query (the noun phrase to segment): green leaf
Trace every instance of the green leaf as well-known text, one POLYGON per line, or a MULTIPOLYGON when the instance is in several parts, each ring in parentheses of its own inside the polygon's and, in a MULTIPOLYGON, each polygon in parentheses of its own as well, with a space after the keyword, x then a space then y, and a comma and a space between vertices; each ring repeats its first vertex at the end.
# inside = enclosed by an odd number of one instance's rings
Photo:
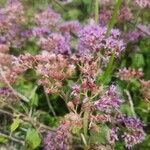
POLYGON ((30 102, 29 102, 31 106, 38 106, 38 94, 36 94, 36 89, 37 91, 38 86, 35 86, 33 90, 31 92, 30 97, 29 95, 30 102))
POLYGON ((92 0, 82 0, 85 5, 86 5, 87 9, 88 14, 90 11, 91 13, 92 5, 92 0))
POLYGON ((117 15, 118 17, 120 7, 122 2, 122 0, 116 0, 116 3, 115 7, 112 18, 111 19, 109 23, 108 22, 108 27, 106 35, 107 36, 110 34, 111 30, 115 24, 117 20, 117 15))
POLYGON ((41 139, 37 130, 33 129, 29 129, 27 132, 26 139, 25 140, 27 144, 28 144, 31 149, 35 149, 40 145, 41 141, 41 139))
POLYGON ((79 134, 81 129, 81 127, 74 126, 72 129, 72 133, 75 134, 79 134))
POLYGON ((122 107, 120 109, 122 110, 120 111, 126 114, 128 115, 126 116, 133 116, 130 106, 128 104, 124 104, 120 106, 122 107))
POLYGON ((103 73, 102 76, 98 77, 98 82, 103 83, 107 82, 109 80, 110 76, 113 66, 113 64, 115 56, 115 51, 110 58, 109 62, 106 69, 103 73))
POLYGON ((91 2, 91 0, 82 0, 84 4, 90 4, 91 2))
POLYGON ((6 137, 0 136, 0 143, 6 144, 8 141, 8 139, 6 137))
POLYGON ((20 119, 17 117, 13 122, 10 127, 11 134, 13 132, 19 127, 20 123, 20 119))
POLYGON ((33 106, 38 106, 38 100, 39 102, 38 94, 35 94, 30 101, 30 105, 33 106))
POLYGON ((134 56, 133 54, 132 63, 132 67, 137 68, 143 68, 145 64, 143 55, 141 54, 135 54, 134 56))

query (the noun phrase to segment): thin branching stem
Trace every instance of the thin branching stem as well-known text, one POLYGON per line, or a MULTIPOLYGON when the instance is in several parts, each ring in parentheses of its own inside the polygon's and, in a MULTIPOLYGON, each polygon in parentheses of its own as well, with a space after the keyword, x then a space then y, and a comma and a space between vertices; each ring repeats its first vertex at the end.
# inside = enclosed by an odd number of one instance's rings
POLYGON ((128 98, 130 106, 131 111, 134 117, 136 117, 136 114, 134 109, 134 105, 129 91, 125 89, 124 91, 126 94, 128 98))
POLYGON ((47 103, 54 117, 56 117, 56 114, 54 110, 52 105, 51 104, 48 94, 45 92, 44 92, 46 97, 47 103))

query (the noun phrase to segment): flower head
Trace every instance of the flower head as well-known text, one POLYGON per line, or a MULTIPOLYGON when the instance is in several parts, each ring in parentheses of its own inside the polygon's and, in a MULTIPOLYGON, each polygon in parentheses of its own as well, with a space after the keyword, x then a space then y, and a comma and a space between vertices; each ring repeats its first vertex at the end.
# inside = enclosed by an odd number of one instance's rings
POLYGON ((63 32, 75 32, 75 33, 79 32, 79 31, 81 28, 80 23, 77 21, 67 21, 69 22, 65 22, 65 23, 60 25, 59 28, 60 31, 63 32))
POLYGON ((123 69, 119 69, 119 71, 117 75, 121 80, 123 80, 127 81, 131 79, 138 79, 142 77, 143 76, 143 72, 142 69, 138 69, 130 68, 126 69, 128 68, 121 68, 123 69))
POLYGON ((45 26, 50 28, 55 27, 58 23, 60 19, 61 18, 59 14, 54 11, 51 7, 48 7, 47 9, 42 12, 38 14, 36 14, 34 19, 35 23, 36 23, 41 26, 45 26))
POLYGON ((110 143, 114 143, 119 140, 118 136, 117 132, 118 133, 119 128, 117 126, 116 128, 112 128, 109 133, 109 139, 110 143))
POLYGON ((79 54, 83 55, 84 54, 97 52, 102 50, 105 49, 104 53, 105 52, 107 54, 112 54, 114 50, 116 54, 117 57, 124 49, 124 44, 122 40, 118 39, 120 34, 119 30, 115 29, 112 29, 112 30, 109 37, 106 37, 107 28, 106 27, 102 27, 97 25, 89 25, 85 27, 79 32, 79 36, 78 49, 79 54))
POLYGON ((148 0, 135 0, 135 2, 138 6, 142 8, 149 7, 150 7, 150 1, 148 0))
POLYGON ((69 40, 65 37, 62 35, 58 33, 53 33, 49 35, 48 38, 40 38, 38 43, 41 47, 42 49, 47 51, 56 53, 57 54, 69 54, 71 53, 69 40))
POLYGON ((105 95, 101 97, 98 101, 94 102, 96 103, 94 104, 97 109, 103 112, 109 113, 114 109, 118 109, 120 106, 121 101, 117 95, 116 92, 116 87, 113 85, 112 84, 109 88, 109 89, 105 94, 105 95))

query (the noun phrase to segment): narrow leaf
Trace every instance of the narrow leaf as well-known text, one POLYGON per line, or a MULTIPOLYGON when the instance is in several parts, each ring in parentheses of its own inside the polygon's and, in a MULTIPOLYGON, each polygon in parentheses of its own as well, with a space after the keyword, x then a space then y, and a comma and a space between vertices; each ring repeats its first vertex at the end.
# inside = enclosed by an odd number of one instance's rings
POLYGON ((11 134, 13 132, 19 127, 20 123, 20 119, 17 117, 13 122, 10 127, 11 134))
POLYGON ((110 34, 111 30, 115 24, 118 16, 120 7, 122 2, 122 0, 116 0, 116 4, 114 10, 113 15, 109 23, 108 22, 108 27, 106 35, 107 36, 110 34))

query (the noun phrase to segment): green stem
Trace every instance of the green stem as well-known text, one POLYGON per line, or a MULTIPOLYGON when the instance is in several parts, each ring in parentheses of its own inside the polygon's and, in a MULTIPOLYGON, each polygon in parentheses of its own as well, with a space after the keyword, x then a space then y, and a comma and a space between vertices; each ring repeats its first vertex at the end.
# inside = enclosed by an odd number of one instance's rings
POLYGON ((106 68, 106 69, 100 77, 98 77, 98 83, 104 83, 102 84, 106 83, 110 76, 112 71, 115 58, 115 50, 109 60, 109 62, 106 68))
POLYGON ((115 24, 116 23, 119 12, 120 7, 122 2, 122 0, 116 0, 116 4, 114 10, 113 15, 108 25, 108 27, 106 35, 107 36, 110 34, 111 30, 115 24))
POLYGON ((130 106, 131 111, 133 116, 136 117, 136 114, 134 109, 134 105, 129 91, 125 89, 126 90, 124 90, 128 98, 130 106))
POLYGON ((95 22, 98 23, 99 19, 99 0, 95 0, 95 22))
POLYGON ((88 128, 88 122, 89 114, 89 110, 86 110, 84 113, 83 124, 84 130, 83 128, 84 132, 84 135, 87 140, 88 128))

